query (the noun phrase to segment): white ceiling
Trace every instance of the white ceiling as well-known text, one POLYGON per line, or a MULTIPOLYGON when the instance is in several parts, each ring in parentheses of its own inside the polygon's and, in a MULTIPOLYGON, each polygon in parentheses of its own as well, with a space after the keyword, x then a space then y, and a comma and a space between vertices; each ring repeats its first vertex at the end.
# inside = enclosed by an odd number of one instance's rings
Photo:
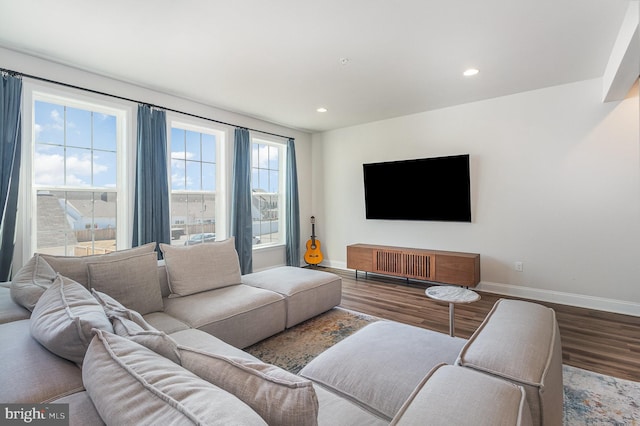
POLYGON ((135 84, 303 130, 322 131, 602 76, 630 0, 277 0, 102 0, 0 0, 0 46, 20 51, 135 84), (463 78, 462 72, 471 66, 481 70, 474 78, 463 78), (329 109, 326 113, 315 112, 320 105, 329 109))

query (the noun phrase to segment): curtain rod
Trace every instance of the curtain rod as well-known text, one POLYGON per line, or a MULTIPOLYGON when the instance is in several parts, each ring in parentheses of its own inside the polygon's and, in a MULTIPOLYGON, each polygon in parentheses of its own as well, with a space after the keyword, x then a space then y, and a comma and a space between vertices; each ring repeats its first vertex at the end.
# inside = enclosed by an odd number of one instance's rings
POLYGON ((41 77, 27 74, 3 68, 0 68, 0 73, 6 73, 13 76, 25 77, 36 80, 92 93, 138 104, 145 104, 155 108, 157 108, 176 113, 216 123, 234 127, 243 127, 250 131, 258 132, 264 134, 289 139, 295 139, 291 137, 278 134, 250 128, 210 118, 165 107, 121 96, 99 91, 78 86, 41 77))

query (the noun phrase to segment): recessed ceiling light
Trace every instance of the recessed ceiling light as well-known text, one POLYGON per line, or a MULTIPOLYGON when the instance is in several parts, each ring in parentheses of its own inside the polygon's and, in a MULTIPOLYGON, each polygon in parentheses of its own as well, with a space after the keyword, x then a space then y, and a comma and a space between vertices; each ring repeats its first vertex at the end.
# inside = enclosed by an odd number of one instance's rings
POLYGON ((316 111, 320 113, 323 113, 328 111, 327 108, 321 107, 319 109, 318 107, 316 111))
POLYGON ((465 70, 463 73, 464 76, 468 77, 473 76, 479 73, 479 70, 477 69, 472 68, 465 70))

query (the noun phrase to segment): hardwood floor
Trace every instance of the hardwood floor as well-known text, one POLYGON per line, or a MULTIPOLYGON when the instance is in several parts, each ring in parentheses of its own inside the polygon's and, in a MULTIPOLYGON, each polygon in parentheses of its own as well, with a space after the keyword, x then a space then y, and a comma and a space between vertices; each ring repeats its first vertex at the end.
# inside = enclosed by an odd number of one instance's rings
MULTIPOLYGON (((534 301, 554 309, 560 329, 563 351, 563 360, 565 364, 624 379, 640 382, 640 317, 636 317, 557 304, 534 301)), ((424 291, 429 284, 371 274, 359 273, 357 280, 353 271, 328 268, 321 269, 335 273, 343 278, 343 293, 341 307, 365 313, 382 318, 405 323, 448 334, 448 304, 431 300, 425 296, 424 291)), ((456 305, 455 314, 456 336, 467 338, 476 330, 496 301, 503 296, 477 291, 481 296, 481 300, 473 303, 456 305)))

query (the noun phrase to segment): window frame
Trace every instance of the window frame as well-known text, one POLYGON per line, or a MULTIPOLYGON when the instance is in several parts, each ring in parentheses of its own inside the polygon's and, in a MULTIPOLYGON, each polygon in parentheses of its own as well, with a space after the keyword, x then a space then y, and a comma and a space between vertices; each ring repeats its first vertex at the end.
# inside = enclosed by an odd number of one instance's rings
MULTIPOLYGON (((187 116, 180 114, 167 112, 167 167, 169 179, 169 189, 170 211, 171 212, 171 202, 174 191, 172 188, 171 175, 171 146, 172 142, 171 137, 173 128, 175 128, 212 135, 216 138, 216 187, 214 191, 216 203, 215 204, 216 238, 217 242, 228 238, 228 222, 229 216, 228 211, 230 203, 227 198, 227 168, 228 170, 227 146, 229 138, 227 128, 212 122, 187 116)), ((208 194, 213 193, 210 191, 175 190, 176 194, 208 194)), ((173 220, 170 212, 170 226, 173 226, 173 220)))
POLYGON ((261 144, 276 147, 278 151, 279 176, 278 180, 278 240, 274 242, 254 244, 252 249, 257 250, 283 246, 286 244, 286 211, 285 207, 286 203, 286 186, 287 176, 286 171, 287 143, 280 138, 274 136, 253 132, 250 134, 251 148, 251 174, 252 178, 251 187, 251 195, 253 199, 253 148, 255 144, 261 144))
MULTIPOLYGON (((131 248, 131 233, 133 218, 133 192, 135 173, 135 118, 133 113, 134 107, 129 103, 115 101, 109 96, 88 93, 79 89, 67 88, 63 90, 58 87, 44 83, 36 83, 24 80, 23 86, 21 137, 21 164, 17 218, 16 241, 13 264, 14 271, 21 267, 37 250, 37 191, 44 189, 35 185, 35 167, 34 163, 35 147, 35 101, 42 101, 116 116, 116 186, 113 190, 116 194, 116 250, 131 248)), ((59 191, 88 192, 101 192, 105 187, 73 187, 59 186, 59 191)))

